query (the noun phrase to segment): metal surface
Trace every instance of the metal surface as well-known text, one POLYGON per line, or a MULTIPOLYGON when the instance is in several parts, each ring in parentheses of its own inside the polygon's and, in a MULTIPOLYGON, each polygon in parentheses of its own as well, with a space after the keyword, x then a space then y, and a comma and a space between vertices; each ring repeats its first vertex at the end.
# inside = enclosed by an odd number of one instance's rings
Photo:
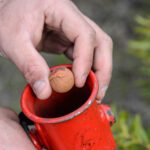
MULTIPOLYGON (((33 142, 37 149, 41 150, 40 148, 44 147, 49 150, 115 150, 115 144, 112 133, 110 128, 110 124, 112 124, 114 120, 109 107, 105 105, 101 105, 96 103, 95 99, 98 89, 98 84, 95 76, 92 70, 89 75, 86 83, 84 88, 79 89, 75 87, 69 92, 64 94, 60 94, 53 92, 51 97, 46 100, 38 100, 34 94, 29 84, 25 89, 22 96, 21 101, 21 107, 24 113, 28 118, 34 122, 35 126, 35 130, 31 130, 30 135, 33 142)), ((71 65, 62 65, 70 68, 71 68, 71 65)), ((61 66, 57 66, 50 69, 54 69, 61 66)))

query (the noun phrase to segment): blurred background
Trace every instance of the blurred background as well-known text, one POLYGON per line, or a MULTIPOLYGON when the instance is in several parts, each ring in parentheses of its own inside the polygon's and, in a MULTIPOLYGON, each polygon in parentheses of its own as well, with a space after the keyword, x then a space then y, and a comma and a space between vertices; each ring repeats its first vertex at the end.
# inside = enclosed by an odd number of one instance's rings
MULTIPOLYGON (((116 116, 117 122, 113 127, 114 136, 115 136, 118 147, 118 150, 150 150, 150 81, 150 1, 148 0, 78 0, 73 0, 80 9, 83 12, 93 20, 106 32, 112 37, 114 44, 114 55, 113 53, 114 66, 112 79, 106 96, 103 101, 103 102, 111 105, 114 112, 116 116)), ((19 104, 20 100, 21 94, 26 84, 26 82, 20 73, 17 69, 12 63, 5 59, 1 57, 0 60, 0 106, 12 107, 15 111, 19 112, 20 110, 19 104)), ((52 55, 42 54, 45 58, 50 66, 66 63, 71 63, 68 59, 63 56, 52 55)))

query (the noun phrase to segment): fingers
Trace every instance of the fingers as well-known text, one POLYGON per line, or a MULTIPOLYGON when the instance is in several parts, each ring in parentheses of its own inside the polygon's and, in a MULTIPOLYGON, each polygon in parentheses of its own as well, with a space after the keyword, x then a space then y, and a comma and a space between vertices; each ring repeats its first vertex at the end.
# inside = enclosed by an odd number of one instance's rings
POLYGON ((112 54, 113 44, 111 38, 105 33, 92 21, 89 18, 85 17, 86 19, 96 31, 97 35, 97 45, 95 50, 94 61, 93 65, 99 84, 99 90, 97 95, 97 99, 100 101, 104 98, 107 88, 108 88, 112 73, 112 54))
POLYGON ((46 14, 46 24, 50 26, 52 28, 57 30, 61 30, 64 34, 70 41, 74 43, 73 48, 73 50, 71 46, 67 51, 65 49, 65 53, 68 57, 73 59, 73 70, 75 77, 75 82, 76 86, 81 87, 84 85, 87 76, 91 68, 92 64, 93 64, 97 78, 98 78, 99 85, 99 89, 98 93, 97 98, 101 100, 104 97, 105 93, 110 81, 112 69, 112 41, 110 37, 105 33, 92 21, 86 17, 73 5, 71 1, 66 0, 64 4, 64 1, 60 1, 56 3, 58 9, 56 10, 51 11, 50 9, 47 9, 46 14), (52 16, 54 17, 49 17, 52 16), (95 50, 95 55, 94 53, 95 50), (93 59, 94 56, 94 61, 93 59))
POLYGON ((80 87, 82 87, 84 84, 91 68, 93 60, 93 53, 95 45, 95 40, 94 42, 95 38, 92 38, 93 37, 92 35, 91 40, 89 35, 89 40, 88 37, 84 37, 80 36, 80 38, 79 36, 77 40, 76 38, 76 41, 74 49, 73 57, 74 61, 73 66, 73 70, 75 74, 76 80, 77 78, 76 83, 76 85, 80 87))
POLYGON ((81 87, 84 85, 87 76, 91 68, 93 60, 93 54, 95 46, 95 38, 96 38, 94 29, 90 26, 84 18, 79 12, 77 8, 75 7, 71 1, 66 0, 65 3, 62 1, 57 2, 57 10, 53 10, 47 9, 46 14, 46 24, 53 28, 60 29, 70 41, 74 43, 73 58, 74 59, 73 64, 73 70, 75 77, 75 82, 76 86, 81 87), (50 13, 53 12, 53 14, 50 13))
MULTIPOLYGON (((88 18, 84 16, 83 16, 86 20, 96 32, 96 37, 95 41, 96 43, 95 52, 93 61, 93 63, 91 58, 91 62, 92 62, 99 84, 99 89, 98 91, 97 98, 100 102, 101 101, 105 95, 107 88, 108 88, 112 73, 112 54, 113 44, 111 38, 105 33, 92 21, 88 18)), ((72 59, 73 57, 73 48, 69 48, 65 53, 68 57, 72 59)), ((93 56, 94 51, 91 51, 92 54, 86 54, 93 56)), ((78 65, 83 64, 79 62, 80 63, 76 65, 78 65)), ((89 61, 85 61, 86 64, 89 61)), ((82 55, 81 53, 80 55, 82 55)), ((83 55, 85 55, 84 53, 83 55)))
MULTIPOLYGON (((46 24, 50 28, 61 33, 66 36, 70 43, 75 43, 72 45, 67 45, 67 49, 69 48, 71 50, 66 50, 66 45, 63 45, 64 41, 58 41, 57 34, 53 34, 53 39, 49 36, 45 43, 46 49, 50 48, 60 50, 60 53, 64 53, 73 59, 73 70, 75 78, 75 83, 78 88, 83 86, 91 68, 93 64, 94 66, 99 83, 99 89, 98 98, 101 99, 105 95, 105 91, 109 83, 111 75, 112 65, 112 43, 109 37, 94 23, 83 15, 75 6, 70 0, 58 0, 54 1, 46 1, 46 8, 44 7, 40 13, 44 11, 44 15, 42 15, 43 20, 40 24, 46 24), (53 43, 48 44, 50 40, 53 43), (57 45, 58 42, 61 45, 57 45), (94 51, 95 55, 93 57, 94 51)), ((6 51, 7 52, 6 56, 12 60, 16 64, 32 87, 34 91, 38 98, 43 99, 47 98, 50 94, 51 90, 48 79, 49 73, 49 69, 44 59, 39 54, 34 47, 40 45, 39 42, 41 38, 42 30, 43 26, 40 27, 39 32, 38 38, 34 38, 38 35, 32 33, 36 33, 34 29, 38 23, 35 23, 32 29, 27 31, 30 33, 24 34, 24 30, 21 25, 21 29, 22 33, 18 36, 22 38, 16 39, 16 34, 12 35, 12 31, 10 36, 13 37, 8 40, 8 36, 6 39, 12 43, 8 44, 4 46, 7 50, 6 51), (26 38, 30 36, 30 39, 26 38), (31 42, 31 40, 34 44, 34 46, 31 42), (7 49, 7 45, 9 45, 7 49)), ((30 27, 34 21, 28 25, 30 27)), ((18 28, 16 28, 17 33, 18 35, 18 28)), ((34 17, 30 20, 37 17, 34 16, 34 17)))
MULTIPOLYGON (((99 88, 97 96, 97 101, 99 101, 100 102, 104 97, 110 82, 112 73, 112 43, 111 39, 105 34, 103 33, 101 34, 102 38, 99 42, 98 46, 95 49, 95 51, 93 63, 93 68, 95 71, 96 76, 98 80, 99 86, 99 88)), ((73 59, 73 49, 71 46, 65 53, 65 54, 68 58, 73 59)))
POLYGON ((43 99, 50 97, 51 91, 50 85, 48 79, 49 73, 49 69, 45 61, 42 57, 37 51, 31 43, 30 40, 25 40, 20 39, 15 42, 14 40, 10 50, 7 51, 7 56, 15 63, 26 79, 29 82, 38 98, 43 99))
POLYGON ((112 43, 108 36, 102 38, 104 39, 101 40, 101 44, 96 49, 95 55, 94 68, 96 72, 96 74, 99 84, 99 90, 97 95, 97 99, 100 101, 104 98, 107 88, 108 88, 112 73, 112 43))

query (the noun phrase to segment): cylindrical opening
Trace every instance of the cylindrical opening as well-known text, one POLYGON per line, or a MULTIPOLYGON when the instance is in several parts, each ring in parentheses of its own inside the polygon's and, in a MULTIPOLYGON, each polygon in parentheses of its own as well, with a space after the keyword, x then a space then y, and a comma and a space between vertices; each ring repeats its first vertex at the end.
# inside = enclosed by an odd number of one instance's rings
MULTIPOLYGON (((73 118, 73 116, 77 116, 74 114, 78 114, 82 112, 86 109, 87 109, 87 105, 91 104, 94 100, 97 93, 98 88, 97 81, 93 72, 91 71, 83 88, 78 88, 74 86, 69 92, 65 93, 60 93, 52 92, 52 94, 48 99, 44 100, 40 100, 36 97, 31 88, 28 84, 23 93, 21 101, 21 106, 23 111, 27 117, 35 122, 43 123, 45 122, 50 123, 54 123, 64 121, 70 119, 68 118, 73 118)), ((70 70, 71 69, 71 65, 65 65, 66 68, 67 66, 70 70)), ((61 66, 59 66, 51 68, 51 70, 59 67, 61 66)))

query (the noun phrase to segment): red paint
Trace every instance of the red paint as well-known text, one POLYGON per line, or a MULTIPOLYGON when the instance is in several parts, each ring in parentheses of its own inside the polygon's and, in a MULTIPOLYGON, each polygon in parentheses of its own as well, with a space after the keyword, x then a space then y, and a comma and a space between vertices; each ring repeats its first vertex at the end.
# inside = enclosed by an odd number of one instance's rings
MULTIPOLYGON (((112 116, 108 117, 107 110, 109 110, 109 107, 105 105, 99 105, 95 100, 98 89, 98 83, 96 79, 95 74, 91 71, 84 87, 80 89, 75 87, 69 92, 64 94, 60 94, 53 92, 50 98, 46 100, 39 100, 34 94, 29 84, 25 89, 22 96, 21 102, 21 106, 23 111, 25 115, 35 123, 35 129, 30 135, 33 142, 37 149, 40 150, 44 146, 49 150, 115 150, 115 144, 112 133, 110 127, 110 123, 112 116)), ((71 65, 60 65, 65 67, 71 68, 71 65)), ((61 66, 57 66, 50 69, 52 70, 61 66)))

